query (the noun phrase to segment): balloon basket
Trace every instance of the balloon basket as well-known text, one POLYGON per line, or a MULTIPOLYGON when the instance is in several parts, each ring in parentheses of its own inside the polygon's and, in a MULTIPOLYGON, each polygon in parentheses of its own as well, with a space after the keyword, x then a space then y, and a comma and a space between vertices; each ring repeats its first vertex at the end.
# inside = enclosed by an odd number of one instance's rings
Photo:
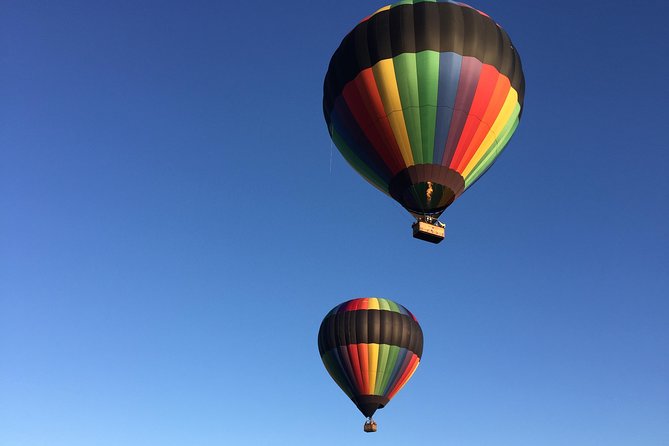
POLYGON ((423 221, 416 221, 412 226, 414 238, 436 244, 440 243, 445 238, 445 226, 436 219, 434 224, 423 221))
POLYGON ((369 433, 378 431, 377 430, 377 426, 376 422, 370 419, 366 421, 363 427, 365 432, 369 433))

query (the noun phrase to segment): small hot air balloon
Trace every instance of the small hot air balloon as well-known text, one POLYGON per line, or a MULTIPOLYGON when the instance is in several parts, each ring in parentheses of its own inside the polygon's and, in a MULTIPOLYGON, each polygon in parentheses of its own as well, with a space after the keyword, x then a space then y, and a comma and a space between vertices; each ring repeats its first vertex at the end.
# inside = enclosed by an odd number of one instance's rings
POLYGON ((367 419, 364 425, 365 432, 376 432, 376 424, 372 418, 377 409, 383 408, 406 383, 411 377, 419 364, 423 348, 423 333, 415 317, 405 307, 387 299, 370 297, 350 300, 335 307, 327 314, 321 324, 318 337, 318 345, 321 358, 329 374, 367 419))
POLYGON ((486 14, 462 3, 430 0, 405 0, 382 8, 359 23, 343 40, 331 59, 324 83, 323 109, 330 136, 348 163, 371 184, 394 199, 415 217, 414 237, 437 243, 444 239, 444 225, 437 220, 448 206, 485 173, 505 147, 518 125, 523 105, 525 83, 520 58, 506 32, 486 14))

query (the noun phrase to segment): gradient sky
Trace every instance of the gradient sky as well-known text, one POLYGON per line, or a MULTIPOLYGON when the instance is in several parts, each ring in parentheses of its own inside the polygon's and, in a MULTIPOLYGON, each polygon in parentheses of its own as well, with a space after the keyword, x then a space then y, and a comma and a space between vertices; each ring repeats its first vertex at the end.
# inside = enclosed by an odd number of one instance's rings
POLYGON ((331 53, 354 24, 386 3, 364 0, 271 2, 177 1, 61 1, 3 0, 0 13, 0 444, 8 446, 443 444, 461 446, 667 446, 669 440, 669 198, 667 121, 669 50, 666 1, 551 2, 482 0, 471 4, 489 14, 508 31, 523 60, 527 83, 524 113, 518 131, 491 171, 444 214, 448 238, 437 246, 411 239, 411 216, 356 175, 330 143, 322 115, 322 82, 331 53), (377 417, 379 433, 364 435, 361 414, 327 375, 318 355, 316 337, 321 318, 339 302, 362 296, 382 296, 402 303, 416 315, 426 336, 423 360, 412 380, 377 417))

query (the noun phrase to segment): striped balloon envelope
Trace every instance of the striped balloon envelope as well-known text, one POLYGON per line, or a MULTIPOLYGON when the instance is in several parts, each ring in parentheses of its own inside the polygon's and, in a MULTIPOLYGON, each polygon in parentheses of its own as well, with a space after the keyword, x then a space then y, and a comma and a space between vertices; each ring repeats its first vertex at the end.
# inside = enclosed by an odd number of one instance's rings
POLYGON ((485 173, 505 147, 516 129, 522 112, 525 82, 520 59, 507 33, 486 14, 462 3, 428 0, 406 0, 380 9, 359 23, 343 40, 331 59, 324 83, 323 105, 325 118, 331 138, 349 164, 370 183, 394 199, 419 219, 423 216, 437 217, 459 196, 485 173))
POLYGON ((321 324, 318 336, 318 345, 321 358, 327 370, 333 379, 366 417, 371 418, 377 409, 384 407, 412 376, 419 364, 423 348, 423 336, 422 331, 415 317, 405 307, 387 299, 371 297, 350 300, 335 307, 327 314, 321 324))

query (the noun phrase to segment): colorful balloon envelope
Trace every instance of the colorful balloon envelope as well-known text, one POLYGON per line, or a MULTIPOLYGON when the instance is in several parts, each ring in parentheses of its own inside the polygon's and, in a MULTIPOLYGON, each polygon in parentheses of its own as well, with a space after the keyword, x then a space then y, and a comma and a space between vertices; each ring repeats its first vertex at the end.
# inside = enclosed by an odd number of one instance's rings
POLYGON ((370 183, 397 201, 419 220, 433 221, 459 196, 485 173, 505 147, 516 129, 522 112, 525 82, 520 59, 507 33, 486 14, 462 3, 428 0, 406 0, 382 8, 359 23, 343 40, 331 59, 324 83, 323 105, 325 118, 331 138, 349 164, 370 183))
POLYGON ((370 297, 354 299, 336 306, 325 317, 321 324, 318 337, 318 345, 321 358, 327 370, 332 378, 368 419, 365 431, 373 422, 371 418, 377 409, 384 407, 412 376, 419 364, 423 348, 423 334, 418 322, 411 312, 401 305, 387 299, 370 297))

